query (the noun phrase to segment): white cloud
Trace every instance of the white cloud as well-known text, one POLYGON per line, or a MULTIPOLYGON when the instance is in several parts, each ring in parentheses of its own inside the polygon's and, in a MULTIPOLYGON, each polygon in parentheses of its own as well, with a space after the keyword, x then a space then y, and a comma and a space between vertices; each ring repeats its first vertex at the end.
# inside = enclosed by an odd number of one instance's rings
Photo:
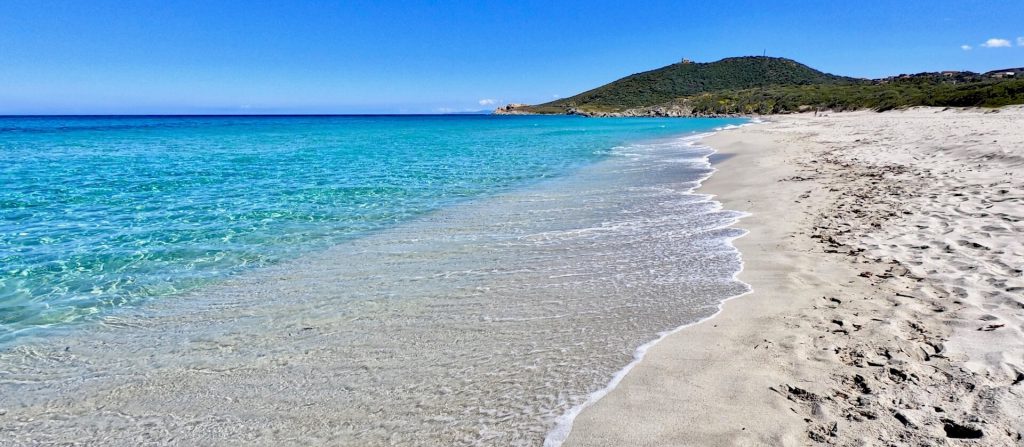
POLYGON ((484 106, 488 106, 495 105, 498 101, 494 99, 482 99, 478 101, 479 105, 484 106))
POLYGON ((964 44, 966 45, 961 45, 960 48, 965 51, 969 51, 973 49, 972 46, 968 45, 964 44))
POLYGON ((1024 37, 1017 37, 1016 41, 1018 46, 1023 47, 1024 47, 1024 37))
POLYGON ((992 38, 981 44, 982 47, 991 48, 998 48, 1011 47, 1012 45, 1010 41, 1006 39, 994 38, 992 38))
POLYGON ((553 94, 552 97, 554 99, 560 99, 561 97, 561 96, 557 94, 553 94))

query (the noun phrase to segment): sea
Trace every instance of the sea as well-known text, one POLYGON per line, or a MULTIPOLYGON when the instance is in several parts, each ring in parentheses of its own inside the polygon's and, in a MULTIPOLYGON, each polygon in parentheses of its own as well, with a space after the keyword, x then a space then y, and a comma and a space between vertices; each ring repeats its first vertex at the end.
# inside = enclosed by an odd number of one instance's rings
POLYGON ((744 233, 732 225, 742 216, 695 190, 715 171, 699 138, 719 129, 746 124, 746 119, 449 115, 443 116, 244 116, 0 117, 0 427, 0 443, 136 445, 150 443, 205 445, 558 445, 569 431, 573 415, 608 389, 650 342, 677 328, 715 315, 724 300, 749 290, 736 276, 743 264, 731 241, 744 233))

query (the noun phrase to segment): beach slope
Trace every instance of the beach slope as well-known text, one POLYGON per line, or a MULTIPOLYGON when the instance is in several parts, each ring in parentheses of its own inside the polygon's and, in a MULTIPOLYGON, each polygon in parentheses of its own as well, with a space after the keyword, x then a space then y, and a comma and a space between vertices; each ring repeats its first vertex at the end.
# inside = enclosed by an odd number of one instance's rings
POLYGON ((735 242, 746 264, 740 278, 754 287, 752 293, 726 303, 720 316, 675 333, 650 349, 643 360, 612 392, 577 416, 566 446, 765 445, 898 445, 947 443, 951 440, 992 445, 1018 445, 1024 428, 1024 333, 1024 282, 1021 270, 1024 253, 1024 131, 1024 108, 1010 107, 992 111, 925 108, 883 113, 865 112, 774 117, 766 124, 725 131, 705 140, 724 157, 701 191, 715 195, 729 209, 751 212, 739 225, 750 233, 735 242))

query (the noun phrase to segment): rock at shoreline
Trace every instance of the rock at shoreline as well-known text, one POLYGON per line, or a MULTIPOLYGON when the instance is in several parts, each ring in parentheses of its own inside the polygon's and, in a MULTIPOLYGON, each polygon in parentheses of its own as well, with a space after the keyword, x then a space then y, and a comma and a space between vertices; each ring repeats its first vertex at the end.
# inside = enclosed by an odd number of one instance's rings
POLYGON ((500 115, 523 115, 534 114, 527 109, 530 105, 519 103, 511 103, 504 106, 498 108, 494 110, 493 114, 500 115))
MULTIPOLYGON (((546 111, 540 114, 554 114, 575 115, 589 117, 725 117, 740 116, 735 114, 712 114, 696 112, 690 105, 683 103, 672 103, 661 105, 628 109, 618 112, 608 112, 583 110, 573 107, 566 108, 563 112, 554 112, 546 111)), ((529 104, 512 103, 495 109, 493 113, 497 115, 530 115, 537 114, 529 104)))
POLYGON ((693 108, 685 104, 672 103, 672 104, 627 109, 620 112, 606 112, 584 111, 574 108, 568 109, 566 113, 570 115, 578 115, 592 117, 725 117, 740 116, 733 114, 710 114, 695 112, 693 108))

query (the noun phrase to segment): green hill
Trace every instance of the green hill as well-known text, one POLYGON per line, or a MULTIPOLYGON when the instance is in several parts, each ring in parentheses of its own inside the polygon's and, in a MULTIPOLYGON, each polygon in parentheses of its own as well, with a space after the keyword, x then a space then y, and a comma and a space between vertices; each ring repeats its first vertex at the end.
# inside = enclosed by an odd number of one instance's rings
POLYGON ((657 69, 628 76, 605 85, 567 98, 532 106, 514 105, 501 108, 495 113, 520 113, 649 116, 684 116, 718 114, 784 113, 818 108, 836 110, 871 109, 881 110, 919 105, 940 106, 980 106, 989 107, 1024 103, 1024 69, 1009 69, 981 74, 966 72, 921 73, 914 75, 902 75, 876 80, 858 79, 824 73, 789 59, 769 57, 736 57, 708 63, 681 62, 657 69))
POLYGON ((539 109, 566 110, 573 108, 585 111, 620 111, 631 108, 642 107, 668 102, 677 98, 715 91, 782 85, 798 85, 856 83, 856 79, 826 74, 789 59, 769 57, 735 57, 709 63, 696 63, 685 61, 654 70, 631 75, 608 84, 570 97, 535 106, 539 109))

